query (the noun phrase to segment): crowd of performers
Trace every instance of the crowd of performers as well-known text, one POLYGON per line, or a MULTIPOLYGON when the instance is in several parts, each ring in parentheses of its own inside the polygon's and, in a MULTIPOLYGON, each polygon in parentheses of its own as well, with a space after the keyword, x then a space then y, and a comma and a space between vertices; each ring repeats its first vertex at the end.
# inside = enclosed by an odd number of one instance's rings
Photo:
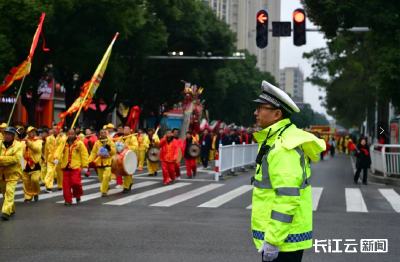
MULTIPOLYGON (((116 180, 116 188, 121 188, 123 193, 129 193, 133 184, 131 175, 117 176, 111 172, 112 168, 113 156, 122 152, 125 147, 136 153, 138 161, 138 169, 143 170, 147 150, 152 147, 160 147, 159 160, 161 164, 163 179, 163 185, 171 185, 181 178, 179 155, 179 150, 185 160, 188 180, 196 176, 198 162, 202 163, 204 168, 208 168, 208 161, 213 160, 220 145, 252 143, 252 134, 255 129, 234 128, 213 130, 206 128, 199 134, 193 134, 187 130, 185 140, 179 139, 179 129, 167 129, 163 135, 151 128, 146 130, 139 128, 138 132, 134 133, 130 126, 119 125, 116 130, 112 124, 105 125, 98 134, 91 129, 82 130, 78 128, 67 130, 58 130, 56 125, 49 129, 42 129, 39 138, 37 134, 37 128, 33 127, 9 126, 3 123, 0 127, 0 139, 4 141, 1 146, 0 159, 0 167, 2 171, 0 178, 0 186, 4 201, 1 212, 1 219, 6 222, 15 212, 14 196, 18 180, 23 180, 24 202, 39 201, 40 187, 40 180, 46 188, 44 192, 50 195, 54 190, 63 191, 64 205, 71 205, 75 197, 77 205, 80 203, 83 192, 81 180, 81 172, 87 177, 91 176, 89 168, 95 169, 101 184, 100 189, 102 197, 106 197, 110 186, 110 180, 116 180), (191 156, 188 150, 191 144, 197 144, 201 149, 201 156, 196 158, 191 156)), ((150 162, 147 158, 148 176, 156 176, 159 168, 159 163, 150 162)))
MULTIPOLYGON (((337 152, 349 155, 351 151, 356 150, 356 147, 354 143, 352 138, 348 135, 347 134, 333 135, 327 133, 313 132, 318 138, 325 140, 326 145, 326 149, 325 151, 321 153, 321 160, 323 160, 324 156, 325 156, 330 153, 332 157, 335 155, 335 151, 337 150, 337 152)), ((358 144, 360 138, 354 138, 356 139, 356 143, 358 144)))

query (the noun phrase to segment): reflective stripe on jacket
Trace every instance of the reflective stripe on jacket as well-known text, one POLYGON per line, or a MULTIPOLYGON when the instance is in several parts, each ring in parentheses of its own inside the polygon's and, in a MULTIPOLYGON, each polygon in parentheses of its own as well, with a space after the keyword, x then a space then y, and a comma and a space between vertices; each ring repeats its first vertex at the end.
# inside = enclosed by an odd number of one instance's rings
POLYGON ((280 137, 280 133, 286 125, 290 124, 290 119, 284 119, 265 129, 254 134, 260 146, 266 138, 269 130, 271 135, 280 128, 282 129, 270 138, 267 143, 271 148, 262 159, 262 164, 257 166, 254 184, 252 207, 252 223, 251 221, 253 239, 258 250, 264 241, 280 247, 280 251, 286 252, 304 249, 312 247, 312 209, 311 186, 311 171, 309 163, 309 159, 315 162, 319 159, 318 154, 325 150, 325 141, 299 129, 294 125, 289 126, 280 137))

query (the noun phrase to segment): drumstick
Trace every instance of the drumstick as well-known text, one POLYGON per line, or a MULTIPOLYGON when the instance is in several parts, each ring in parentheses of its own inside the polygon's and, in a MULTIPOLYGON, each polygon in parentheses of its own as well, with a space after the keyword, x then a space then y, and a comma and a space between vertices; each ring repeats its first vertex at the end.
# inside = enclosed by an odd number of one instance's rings
POLYGON ((152 139, 154 139, 154 137, 158 132, 161 127, 160 125, 158 126, 157 127, 157 128, 154 134, 153 135, 152 139))
MULTIPOLYGON (((111 140, 118 140, 124 138, 130 137, 133 136, 137 136, 138 134, 139 133, 134 133, 136 134, 133 134, 126 136, 115 138, 109 139, 111 140)), ((103 141, 101 142, 108 140, 108 139, 102 139, 104 140, 100 140, 98 141, 103 141)))

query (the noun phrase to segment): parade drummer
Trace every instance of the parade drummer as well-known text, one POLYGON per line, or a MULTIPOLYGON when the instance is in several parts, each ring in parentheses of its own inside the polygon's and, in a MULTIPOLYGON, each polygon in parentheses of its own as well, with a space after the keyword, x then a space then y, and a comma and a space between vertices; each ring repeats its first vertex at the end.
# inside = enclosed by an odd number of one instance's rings
POLYGON ((113 157, 116 153, 114 141, 107 139, 107 131, 103 129, 100 132, 100 140, 96 141, 96 142, 89 157, 89 163, 94 162, 97 167, 99 180, 101 183, 100 192, 102 193, 102 197, 106 197, 109 189, 109 183, 111 172, 111 166, 113 157))
POLYGON ((35 202, 39 200, 39 196, 40 190, 39 180, 41 175, 41 167, 40 163, 42 155, 42 146, 43 140, 36 138, 36 134, 37 128, 30 126, 27 130, 28 138, 27 138, 21 142, 23 149, 23 156, 25 160, 25 163, 23 171, 23 186, 25 197, 24 202, 31 202, 33 197, 35 202))
MULTIPOLYGON (((149 141, 149 148, 154 147, 158 147, 160 140, 157 134, 154 133, 154 129, 150 128, 147 131, 148 139, 149 137, 148 143, 149 141)), ((149 175, 150 176, 157 176, 157 172, 159 168, 159 164, 158 162, 154 163, 148 160, 147 158, 147 164, 149 175)))
POLYGON ((139 171, 142 171, 143 169, 146 153, 149 147, 149 139, 147 135, 145 134, 141 128, 139 128, 138 132, 139 134, 137 139, 138 139, 139 146, 138 163, 139 171))
POLYGON ((54 164, 54 156, 55 152, 62 141, 62 137, 65 135, 62 133, 62 129, 57 130, 57 125, 53 125, 53 135, 49 136, 47 139, 45 151, 45 155, 47 166, 47 173, 45 181, 46 193, 52 193, 53 187, 54 175, 57 179, 58 190, 61 191, 63 186, 63 173, 60 166, 54 164))
POLYGON ((0 185, 1 191, 3 195, 3 205, 2 210, 1 219, 5 221, 9 220, 10 215, 15 214, 15 202, 14 204, 15 189, 18 181, 22 175, 21 158, 22 160, 23 149, 21 144, 15 140, 15 135, 17 134, 17 130, 10 126, 5 129, 4 140, 1 147, 0 158, 0 185))
POLYGON ((179 146, 177 141, 173 138, 171 129, 167 129, 163 139, 159 143, 159 147, 161 148, 160 152, 160 156, 159 158, 162 164, 162 169, 164 185, 168 185, 175 182, 175 164, 177 163, 179 151, 179 146))
MULTIPOLYGON (((124 147, 135 152, 136 156, 138 153, 138 143, 136 135, 132 135, 131 132, 130 126, 125 125, 123 129, 123 136, 118 138, 117 140, 118 142, 122 142, 124 143, 124 147)), ((122 193, 127 193, 131 191, 131 188, 133 184, 132 175, 131 173, 130 175, 126 176, 117 176, 117 186, 116 188, 120 188, 118 186, 122 186, 123 189, 122 193)))
POLYGON ((70 129, 67 134, 67 137, 63 137, 63 141, 57 149, 54 157, 55 159, 53 164, 58 165, 62 168, 64 178, 63 179, 63 194, 65 202, 64 204, 68 205, 72 204, 72 196, 76 199, 76 203, 79 203, 83 194, 81 179, 81 171, 85 174, 88 169, 88 153, 84 144, 80 139, 77 139, 76 130, 70 129))
POLYGON ((198 142, 195 140, 190 131, 186 131, 186 137, 183 142, 182 154, 185 159, 187 173, 187 177, 188 179, 192 179, 192 174, 194 178, 196 175, 197 169, 196 158, 191 156, 189 151, 190 147, 193 144, 197 144, 198 146, 198 142))
MULTIPOLYGON (((179 130, 176 128, 174 128, 172 132, 173 132, 173 136, 176 141, 178 142, 178 146, 181 150, 182 155, 183 153, 183 142, 179 137, 179 130)), ((181 172, 180 169, 181 163, 179 162, 175 164, 175 175, 177 180, 180 180, 181 176, 181 172)))
MULTIPOLYGON (((110 123, 106 125, 105 128, 106 129, 108 134, 107 138, 110 139, 116 138, 117 134, 115 132, 115 128, 114 130, 115 126, 111 123, 110 123)), ((116 180, 116 175, 112 173, 110 175, 110 180, 116 180)))

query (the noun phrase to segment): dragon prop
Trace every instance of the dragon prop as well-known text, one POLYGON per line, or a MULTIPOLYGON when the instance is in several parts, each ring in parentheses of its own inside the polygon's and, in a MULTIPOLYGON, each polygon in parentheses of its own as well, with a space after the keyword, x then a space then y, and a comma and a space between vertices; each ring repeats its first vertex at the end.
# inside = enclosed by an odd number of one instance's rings
POLYGON ((136 127, 138 123, 140 114, 141 112, 140 108, 137 106, 136 106, 131 109, 127 122, 125 124, 131 127, 131 130, 134 130, 136 127))

